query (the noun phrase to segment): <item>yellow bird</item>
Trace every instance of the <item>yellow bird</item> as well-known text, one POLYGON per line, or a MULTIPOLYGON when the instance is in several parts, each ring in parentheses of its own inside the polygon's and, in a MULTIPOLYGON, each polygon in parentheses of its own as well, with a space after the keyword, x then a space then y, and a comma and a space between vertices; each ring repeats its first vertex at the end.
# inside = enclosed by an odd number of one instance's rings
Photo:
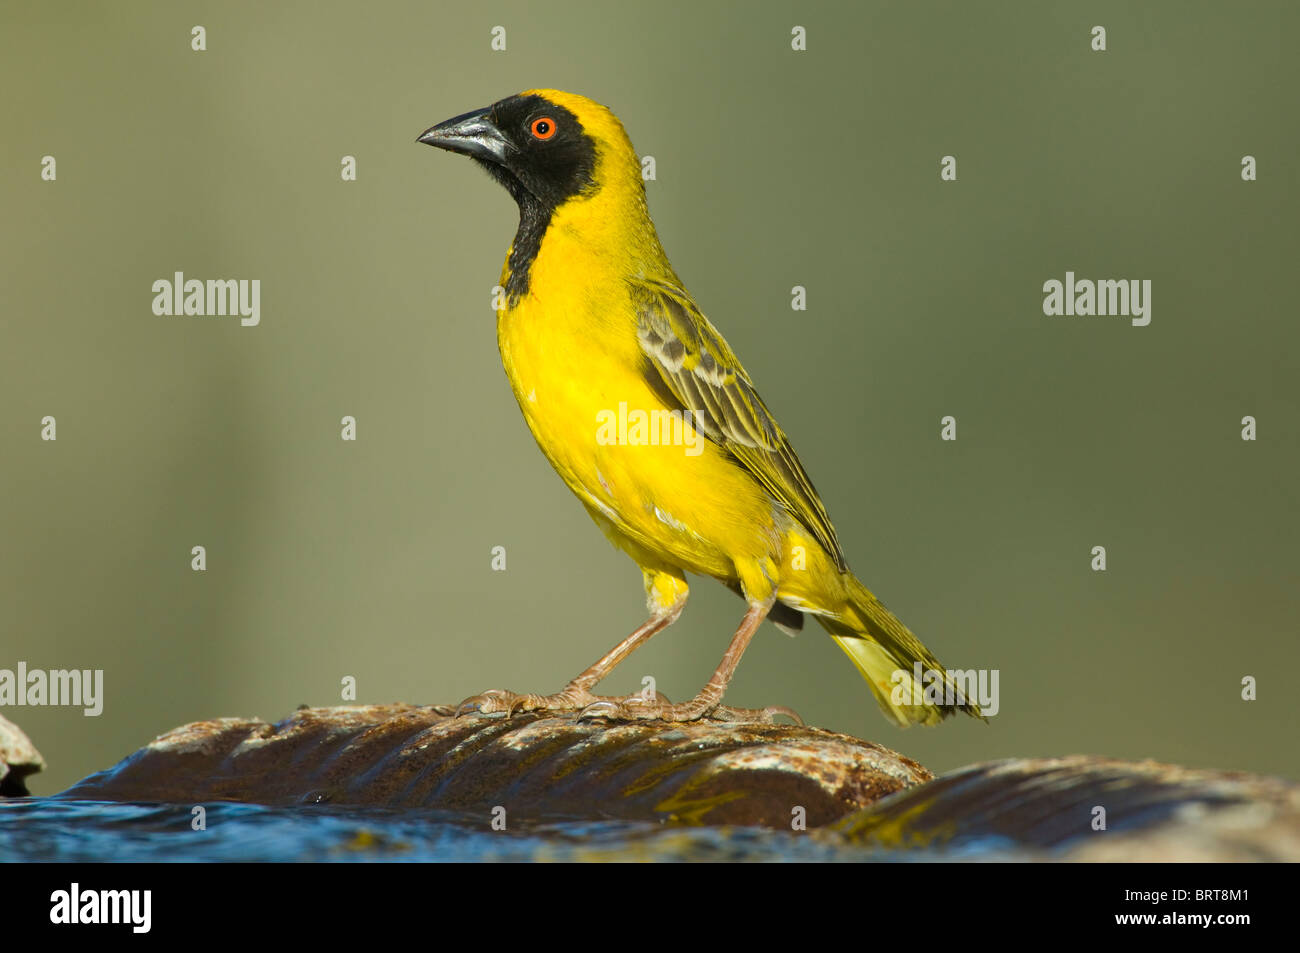
POLYGON ((678 721, 771 717, 788 709, 739 710, 721 706, 724 691, 755 631, 766 617, 790 633, 801 628, 804 613, 814 615, 861 671, 886 715, 897 724, 935 723, 958 709, 982 718, 978 708, 917 638, 851 574, 826 510, 790 443, 735 354, 693 300, 670 265, 649 215, 639 159, 621 123, 609 109, 583 96, 537 88, 434 125, 418 141, 470 157, 511 193, 521 218, 502 273, 504 304, 498 311, 498 342, 505 370, 528 426, 549 461, 607 537, 641 567, 651 617, 557 694, 546 696, 496 690, 465 700, 462 711, 583 710, 587 716, 678 721), (713 577, 742 595, 749 606, 719 666, 697 697, 681 705, 635 695, 622 698, 593 695, 593 687, 639 645, 677 620, 688 597, 687 573, 713 577))

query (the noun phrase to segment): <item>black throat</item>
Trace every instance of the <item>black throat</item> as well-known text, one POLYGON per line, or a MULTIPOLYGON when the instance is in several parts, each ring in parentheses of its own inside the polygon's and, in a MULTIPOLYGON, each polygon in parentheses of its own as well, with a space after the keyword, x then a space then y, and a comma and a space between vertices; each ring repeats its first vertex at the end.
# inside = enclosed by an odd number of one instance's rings
POLYGON ((519 200, 520 222, 507 261, 508 275, 505 287, 507 306, 512 309, 529 290, 531 266, 539 251, 544 236, 549 227, 554 208, 544 204, 525 192, 526 198, 519 200))
POLYGON ((503 167, 476 157, 475 161, 494 179, 502 185, 516 202, 519 212, 519 225, 507 259, 508 274, 505 287, 508 308, 513 308, 529 290, 531 265, 538 253, 556 206, 537 197, 523 185, 517 177, 503 167))

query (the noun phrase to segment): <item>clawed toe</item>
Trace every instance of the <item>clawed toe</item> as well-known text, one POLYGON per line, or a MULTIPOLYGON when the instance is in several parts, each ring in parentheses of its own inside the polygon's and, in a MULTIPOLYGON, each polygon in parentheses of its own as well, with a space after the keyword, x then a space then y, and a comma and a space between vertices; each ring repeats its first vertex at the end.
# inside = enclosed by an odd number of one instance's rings
POLYGON ((785 716, 801 727, 805 723, 794 710, 783 706, 770 706, 760 709, 745 709, 719 705, 712 698, 698 697, 682 704, 674 704, 658 692, 652 700, 639 693, 623 697, 597 696, 584 688, 571 685, 556 694, 543 696, 496 689, 466 698, 454 711, 457 717, 469 714, 491 715, 504 713, 507 718, 519 712, 577 712, 577 721, 600 719, 616 721, 655 721, 686 723, 705 719, 716 722, 777 724, 778 717, 785 716))
POLYGON ((461 702, 456 711, 457 716, 473 713, 482 714, 495 714, 504 713, 509 717, 519 712, 568 712, 579 711, 598 703, 617 700, 594 695, 584 687, 571 684, 560 692, 552 695, 521 694, 506 690, 491 690, 470 697, 461 702))
POLYGON ((799 714, 787 706, 770 706, 760 709, 748 709, 719 706, 707 714, 710 720, 729 723, 749 723, 778 724, 777 718, 782 715, 790 719, 797 725, 803 727, 805 723, 799 714))
POLYGON ((687 723, 704 719, 717 722, 743 724, 747 723, 778 724, 778 718, 784 716, 800 726, 805 725, 802 719, 793 709, 783 706, 771 706, 761 709, 745 709, 719 705, 706 698, 697 698, 682 704, 672 704, 661 695, 652 703, 639 694, 620 699, 605 699, 586 706, 578 715, 579 720, 604 719, 624 721, 657 721, 687 723))
POLYGON ((606 699, 590 704, 579 713, 579 720, 587 720, 598 718, 623 721, 658 721, 681 723, 697 721, 709 712, 709 701, 697 699, 683 704, 672 704, 664 695, 658 694, 652 702, 639 693, 622 698, 606 699))
POLYGON ((609 699, 595 702, 586 706, 579 711, 577 718, 580 722, 600 718, 616 720, 633 720, 634 718, 620 700, 609 699))
POLYGON ((456 708, 456 717, 472 713, 483 714, 493 714, 505 712, 508 716, 514 712, 523 701, 525 697, 507 690, 489 690, 480 694, 466 698, 456 708))

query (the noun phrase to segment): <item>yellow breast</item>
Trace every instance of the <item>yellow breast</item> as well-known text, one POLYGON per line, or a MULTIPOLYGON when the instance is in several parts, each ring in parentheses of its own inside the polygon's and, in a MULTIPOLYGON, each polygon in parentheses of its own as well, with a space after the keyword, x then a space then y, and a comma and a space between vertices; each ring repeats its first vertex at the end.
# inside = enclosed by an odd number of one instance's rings
POLYGON ((529 427, 544 453, 569 487, 584 503, 606 516, 629 539, 679 568, 724 579, 735 578, 735 561, 759 558, 781 550, 771 501, 758 483, 692 426, 690 415, 668 401, 641 353, 633 304, 620 274, 606 267, 600 257, 553 226, 531 268, 530 291, 498 316, 498 339, 504 366, 529 427))

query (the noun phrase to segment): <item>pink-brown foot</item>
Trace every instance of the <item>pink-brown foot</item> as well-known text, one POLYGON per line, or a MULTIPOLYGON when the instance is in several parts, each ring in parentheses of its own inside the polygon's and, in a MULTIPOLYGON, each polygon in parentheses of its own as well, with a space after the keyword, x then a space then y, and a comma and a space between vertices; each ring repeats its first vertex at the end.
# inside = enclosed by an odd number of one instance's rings
POLYGON ((799 714, 792 708, 785 706, 768 706, 761 709, 736 708, 727 706, 719 706, 707 715, 708 719, 730 723, 750 723, 777 724, 777 717, 782 716, 788 718, 795 724, 802 727, 805 723, 799 714))
POLYGON ((522 694, 507 690, 493 689, 465 699, 456 708, 457 716, 471 713, 488 714, 504 713, 509 717, 517 712, 550 711, 560 712, 571 711, 580 711, 594 704, 616 699, 591 693, 588 688, 571 683, 559 692, 551 695, 522 694))
POLYGON ((751 723, 776 724, 779 716, 788 717, 801 726, 805 723, 796 712, 784 706, 771 706, 761 709, 744 709, 721 705, 707 697, 699 696, 686 703, 672 704, 662 696, 651 703, 640 693, 622 698, 602 699, 583 708, 579 715, 579 719, 604 718, 613 720, 638 721, 692 722, 703 719, 726 723, 751 723))

